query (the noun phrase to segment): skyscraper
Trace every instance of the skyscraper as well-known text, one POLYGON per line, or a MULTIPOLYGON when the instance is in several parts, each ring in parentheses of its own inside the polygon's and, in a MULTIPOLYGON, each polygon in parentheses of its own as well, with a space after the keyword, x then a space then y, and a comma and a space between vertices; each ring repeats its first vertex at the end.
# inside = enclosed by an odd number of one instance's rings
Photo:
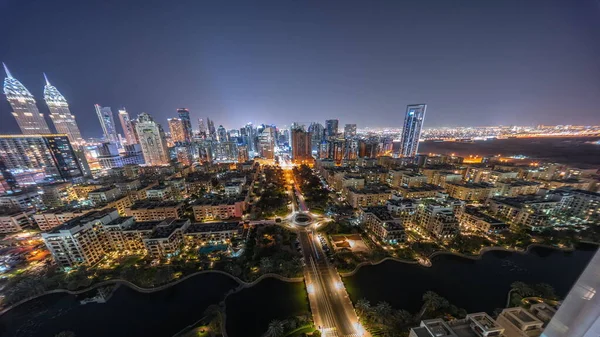
POLYGON ((201 117, 198 121, 199 123, 199 134, 201 138, 205 139, 207 136, 207 130, 206 125, 201 117))
POLYGON ((225 128, 221 125, 220 124, 217 130, 217 134, 218 140, 219 142, 223 142, 228 141, 227 132, 225 128))
POLYGON ((50 112, 50 117, 58 133, 67 135, 71 143, 80 144, 84 142, 74 116, 71 113, 67 102, 63 95, 57 90, 57 88, 51 85, 45 73, 44 76, 46 84, 44 88, 44 98, 50 112))
POLYGON ((179 118, 169 118, 168 121, 169 128, 171 136, 171 140, 174 142, 188 142, 187 139, 186 135, 185 124, 183 120, 179 118))
POLYGON ((323 139, 324 133, 324 128, 322 124, 318 123, 311 123, 308 128, 308 132, 312 133, 311 134, 311 142, 313 150, 318 150, 319 146, 321 143, 323 139))
POLYGON ((164 131, 161 125, 154 121, 150 115, 146 113, 141 113, 137 119, 136 128, 139 141, 141 146, 145 161, 147 165, 165 165, 169 163, 169 159, 164 131))
POLYGON ((356 136, 357 132, 357 128, 356 124, 345 124, 344 131, 344 138, 351 138, 356 136))
POLYGON ((76 178, 82 177, 83 173, 74 151, 66 135, 8 135, 0 136, 0 159, 5 165, 7 170, 22 172, 32 171, 39 172, 43 172, 46 178, 70 180, 76 178))
POLYGON ((52 134, 43 115, 39 111, 36 105, 36 102, 33 96, 20 81, 14 78, 4 63, 3 64, 6 73, 6 77, 4 80, 4 93, 11 106, 13 111, 12 113, 16 120, 23 134, 29 135, 34 134, 52 134))
POLYGON ((208 133, 211 138, 216 139, 216 130, 214 124, 214 122, 207 117, 207 121, 208 133))
POLYGON ((94 106, 101 125, 101 126, 105 140, 111 142, 115 143, 119 143, 112 111, 110 107, 103 107, 96 103, 94 106))
POLYGON ((416 104, 414 105, 408 105, 404 121, 400 147, 400 157, 413 157, 417 154, 420 135, 426 111, 427 104, 416 104))
POLYGON ((328 137, 336 137, 338 132, 338 128, 339 120, 335 119, 331 120, 326 120, 325 130, 327 138, 328 137))
POLYGON ((181 108, 177 110, 177 111, 179 119, 182 121, 184 134, 185 137, 183 141, 187 142, 191 142, 193 136, 192 127, 189 111, 189 110, 185 108, 181 108))
POLYGON ((266 126, 262 131, 258 137, 258 145, 260 156, 266 159, 274 159, 274 150, 275 132, 275 128, 270 126, 266 126))
POLYGON ((292 148, 292 160, 296 163, 301 163, 312 162, 311 134, 305 131, 300 128, 296 128, 291 130, 292 148))
POLYGON ((119 119, 128 145, 134 144, 138 143, 136 135, 135 128, 132 122, 128 113, 125 108, 123 108, 118 110, 119 119))

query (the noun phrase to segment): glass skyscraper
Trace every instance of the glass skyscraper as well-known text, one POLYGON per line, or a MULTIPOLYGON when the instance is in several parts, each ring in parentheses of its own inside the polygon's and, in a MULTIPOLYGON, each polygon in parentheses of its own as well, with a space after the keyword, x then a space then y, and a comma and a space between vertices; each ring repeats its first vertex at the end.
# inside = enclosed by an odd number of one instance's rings
POLYGON ((11 106, 13 111, 12 113, 16 120, 23 134, 31 135, 36 134, 52 134, 44 117, 39 111, 36 105, 36 102, 33 96, 20 81, 14 78, 4 63, 3 62, 4 69, 6 73, 6 77, 4 81, 4 93, 11 106))
POLYGON ((404 121, 400 147, 400 157, 413 157, 417 154, 420 135, 426 111, 427 104, 416 104, 414 105, 408 105, 404 121))
POLYGON ((119 117, 122 128, 128 145, 136 144, 138 143, 135 130, 135 127, 132 122, 128 113, 125 108, 123 108, 118 110, 119 117))
POLYGON ((50 111, 50 117, 55 127, 56 131, 60 134, 66 134, 71 143, 81 144, 83 141, 82 137, 74 116, 70 111, 69 106, 65 98, 57 89, 57 88, 51 85, 45 73, 44 75, 46 84, 44 88, 44 99, 50 111))
POLYGON ((95 104, 95 109, 101 125, 105 140, 111 142, 119 144, 119 140, 117 135, 116 128, 112 111, 110 107, 103 107, 98 104, 95 104))
POLYGON ((187 142, 191 142, 193 136, 192 127, 189 111, 189 110, 185 108, 181 108, 177 110, 177 111, 179 118, 182 122, 183 126, 183 130, 185 138, 183 141, 187 142))

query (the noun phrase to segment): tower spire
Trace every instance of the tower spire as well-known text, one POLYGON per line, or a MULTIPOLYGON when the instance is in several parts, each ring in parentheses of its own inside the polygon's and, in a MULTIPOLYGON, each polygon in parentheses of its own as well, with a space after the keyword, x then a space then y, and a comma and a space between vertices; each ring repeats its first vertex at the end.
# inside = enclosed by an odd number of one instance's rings
POLYGON ((49 86, 50 86, 50 83, 48 79, 46 73, 45 75, 45 71, 43 74, 45 79, 46 85, 49 86))
POLYGON ((9 78, 13 78, 13 77, 9 70, 4 62, 2 62, 6 75, 9 78))

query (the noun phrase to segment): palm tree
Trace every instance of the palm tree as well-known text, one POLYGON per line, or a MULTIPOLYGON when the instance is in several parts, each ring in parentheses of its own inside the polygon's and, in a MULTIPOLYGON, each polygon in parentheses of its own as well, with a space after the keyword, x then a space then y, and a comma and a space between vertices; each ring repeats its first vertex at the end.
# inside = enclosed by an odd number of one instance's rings
POLYGON ((425 312, 430 311, 434 311, 441 308, 448 306, 449 304, 447 300, 436 293, 431 291, 427 291, 423 296, 423 304, 422 308, 417 317, 417 321, 420 321, 425 312))
POLYGON ((267 331, 265 334, 265 337, 279 337, 283 336, 284 330, 284 325, 282 321, 276 320, 272 320, 269 324, 267 331))
POLYGON ((409 312, 405 310, 399 310, 395 312, 394 311, 393 317, 394 323, 397 325, 402 326, 406 326, 412 324, 414 319, 413 315, 409 312))
POLYGON ((367 299, 363 298, 360 298, 356 303, 355 307, 359 316, 368 316, 371 312, 371 308, 372 310, 370 303, 367 299))
POLYGON ((392 308, 389 303, 385 302, 379 302, 374 309, 374 311, 376 315, 376 319, 380 324, 389 319, 393 309, 392 308))

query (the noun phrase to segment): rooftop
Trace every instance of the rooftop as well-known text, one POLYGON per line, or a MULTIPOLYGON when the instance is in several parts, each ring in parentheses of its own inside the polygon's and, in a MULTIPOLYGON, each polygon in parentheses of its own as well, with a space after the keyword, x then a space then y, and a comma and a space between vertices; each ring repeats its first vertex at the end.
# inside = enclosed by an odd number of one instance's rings
POLYGON ((114 212, 116 213, 116 208, 108 208, 100 210, 96 211, 93 211, 72 219, 68 221, 63 224, 52 229, 49 233, 58 233, 64 230, 70 230, 76 227, 84 225, 91 222, 96 221, 114 212))
POLYGON ((175 201, 138 201, 128 208, 132 210, 143 209, 153 209, 157 208, 176 207, 183 207, 183 203, 175 201))
POLYGON ((379 185, 373 184, 375 185, 368 185, 361 189, 357 189, 353 187, 350 187, 347 189, 353 193, 362 194, 374 194, 391 193, 392 189, 387 185, 379 185))
POLYGON ((89 193, 99 193, 109 191, 114 189, 118 189, 114 186, 104 186, 106 187, 101 187, 94 190, 89 193))
POLYGON ((386 206, 372 206, 370 207, 362 208, 363 213, 370 213, 376 216, 379 220, 384 221, 390 221, 394 219, 388 210, 386 206))
POLYGON ((150 236, 150 239, 162 239, 170 237, 176 230, 183 227, 190 222, 188 219, 182 219, 178 220, 173 218, 168 218, 163 221, 158 225, 156 226, 154 230, 150 236))
POLYGON ((465 206, 464 211, 465 213, 476 217, 488 223, 493 224, 503 224, 504 222, 486 214, 481 211, 478 207, 470 206, 465 206))

